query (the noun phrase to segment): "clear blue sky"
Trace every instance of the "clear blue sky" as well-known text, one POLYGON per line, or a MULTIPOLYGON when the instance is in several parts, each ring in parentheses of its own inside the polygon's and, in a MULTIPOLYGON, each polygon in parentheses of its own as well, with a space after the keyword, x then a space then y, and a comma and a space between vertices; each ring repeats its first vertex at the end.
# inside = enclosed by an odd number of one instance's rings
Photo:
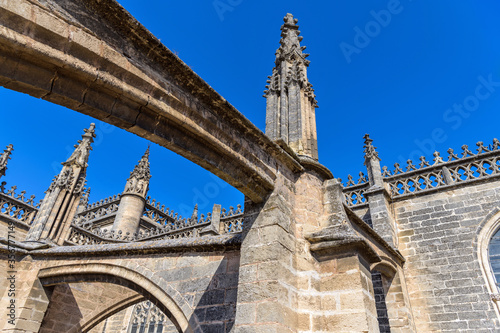
MULTIPOLYGON (((319 106, 317 113, 320 162, 332 170, 335 176, 346 180, 348 175, 363 171, 363 135, 369 132, 385 166, 423 155, 430 159, 435 148, 445 157, 449 146, 459 151, 463 143, 474 149, 478 140, 490 143, 494 137, 499 137, 500 101, 500 3, 496 1, 426 1, 422 0, 380 1, 284 1, 228 0, 206 1, 126 0, 119 2, 224 97, 263 131, 265 124, 265 100, 262 96, 267 76, 271 74, 275 51, 279 45, 281 20, 288 11, 297 17, 311 63, 308 72, 310 82, 314 85, 319 106)), ((1 88, 0 93, 2 116, 1 147, 13 142, 15 149, 6 177, 2 179, 40 198, 83 131, 93 119, 58 106, 1 88)), ((166 205, 186 214, 197 201, 202 212, 209 211, 213 203, 220 203, 225 207, 243 202, 243 195, 196 165, 154 143, 151 148, 151 177, 150 195, 166 205)), ((129 173, 148 145, 147 140, 97 121, 98 137, 91 156, 87 179, 92 188, 91 201, 121 192, 129 173)))

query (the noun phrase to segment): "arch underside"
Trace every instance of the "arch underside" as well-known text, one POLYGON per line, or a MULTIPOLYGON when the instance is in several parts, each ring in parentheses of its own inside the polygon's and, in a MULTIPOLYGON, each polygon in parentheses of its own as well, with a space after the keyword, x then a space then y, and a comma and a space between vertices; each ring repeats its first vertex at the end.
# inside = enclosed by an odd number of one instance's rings
POLYGON ((63 312, 68 311, 70 305, 74 307, 73 320, 71 332, 87 332, 107 318, 130 306, 145 300, 151 301, 175 326, 179 332, 193 332, 194 330, 180 307, 167 292, 144 277, 123 267, 101 264, 93 264, 91 265, 74 265, 54 267, 41 270, 39 274, 39 280, 45 289, 51 289, 50 294, 59 293, 58 298, 62 303, 53 307, 63 306, 67 309, 54 309, 51 314, 50 304, 40 332, 58 332, 53 330, 55 325, 49 322, 53 316, 65 317, 63 312), (123 296, 108 302, 105 307, 98 306, 103 298, 95 292, 98 287, 111 284, 119 289, 108 289, 102 294, 108 296, 119 293, 123 296), (94 306, 94 311, 85 314, 85 309, 94 306), (83 294, 86 299, 81 299, 83 294), (44 325, 49 328, 44 330, 44 325), (62 293, 60 289, 66 289, 62 293), (111 269, 115 273, 110 273, 111 269), (93 299, 93 304, 89 303, 93 299), (81 286, 89 286, 87 288, 81 286))
POLYGON ((26 0, 2 2, 0 6, 0 86, 25 93, 69 108, 117 126, 161 145, 187 158, 220 177, 249 197, 254 202, 261 202, 273 188, 278 169, 284 167, 294 171, 301 170, 300 164, 266 136, 200 78, 133 18, 115 1, 88 0, 84 1, 49 0, 36 4, 26 0))

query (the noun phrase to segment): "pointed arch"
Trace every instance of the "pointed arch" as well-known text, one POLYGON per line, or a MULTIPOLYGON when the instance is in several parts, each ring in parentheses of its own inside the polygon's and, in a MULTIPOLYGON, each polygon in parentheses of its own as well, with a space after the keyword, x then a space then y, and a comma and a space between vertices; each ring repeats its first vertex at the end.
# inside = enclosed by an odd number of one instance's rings
POLYGON ((194 314, 185 314, 182 308, 186 308, 187 303, 177 304, 183 302, 183 297, 177 297, 168 293, 166 288, 161 287, 146 277, 133 270, 124 267, 108 264, 99 264, 78 264, 68 265, 46 268, 39 271, 38 278, 44 287, 66 283, 87 282, 104 282, 118 284, 129 288, 138 292, 158 307, 172 322, 180 332, 193 333, 197 327, 193 327, 188 318, 189 315, 194 316, 194 314))
POLYGON ((500 230, 500 208, 497 207, 491 211, 480 224, 476 240, 477 250, 477 255, 482 273, 483 277, 485 280, 488 291, 495 306, 494 307, 497 316, 500 320, 500 299, 499 290, 496 284, 497 282, 491 266, 489 252, 489 246, 492 238, 496 232, 500 230))

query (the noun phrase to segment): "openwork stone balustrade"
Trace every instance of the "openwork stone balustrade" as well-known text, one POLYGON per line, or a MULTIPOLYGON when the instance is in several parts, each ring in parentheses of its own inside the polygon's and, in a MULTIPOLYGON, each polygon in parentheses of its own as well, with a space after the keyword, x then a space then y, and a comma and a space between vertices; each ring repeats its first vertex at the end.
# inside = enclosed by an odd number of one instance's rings
POLYGON ((2 182, 0 186, 0 214, 21 222, 27 225, 31 225, 41 203, 41 202, 35 204, 34 200, 36 196, 32 195, 28 198, 25 197, 26 191, 22 191, 18 194, 16 194, 17 186, 13 186, 8 190, 5 189, 6 182, 2 182))
MULTIPOLYGON (((85 245, 111 243, 131 242, 170 239, 200 237, 203 229, 210 226, 213 222, 212 217, 212 213, 203 214, 198 218, 194 216, 190 218, 184 218, 177 213, 147 197, 143 218, 147 219, 157 225, 146 231, 142 231, 132 234, 119 231, 109 230, 98 225, 114 217, 118 211, 120 196, 114 196, 93 204, 87 205, 87 209, 76 216, 72 224, 70 233, 67 243, 72 244, 85 245)), ((243 211, 240 204, 235 209, 231 206, 229 210, 223 209, 221 210, 219 219, 221 224, 220 233, 240 233, 243 229, 243 211)))
MULTIPOLYGON (((390 171, 386 166, 382 167, 381 173, 384 184, 392 199, 396 199, 408 196, 428 193, 432 190, 446 186, 452 186, 473 181, 479 181, 486 178, 496 177, 500 176, 500 143, 499 139, 494 139, 492 144, 486 146, 481 141, 477 143, 476 154, 466 145, 461 146, 462 152, 457 153, 451 148, 447 150, 448 156, 444 158, 436 151, 432 162, 427 160, 422 156, 419 163, 414 164, 412 160, 407 160, 407 166, 403 167, 398 163, 394 163, 394 170, 390 171)), ((367 200, 364 196, 364 192, 371 186, 364 174, 360 172, 357 183, 350 174, 343 190, 346 205, 353 207, 358 207, 368 204, 367 200)))

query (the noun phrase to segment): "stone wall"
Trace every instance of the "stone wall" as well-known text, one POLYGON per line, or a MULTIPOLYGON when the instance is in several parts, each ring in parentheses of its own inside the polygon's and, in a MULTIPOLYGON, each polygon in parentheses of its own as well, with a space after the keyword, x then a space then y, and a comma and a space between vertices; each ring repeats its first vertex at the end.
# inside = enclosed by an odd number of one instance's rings
POLYGON ((75 332, 79 331, 81 327, 100 313, 132 296, 137 295, 135 291, 129 289, 118 285, 107 283, 95 282, 93 283, 65 283, 54 286, 50 293, 50 303, 41 326, 40 333, 75 332))
MULTIPOLYGON (((102 304, 102 299, 113 295, 112 290, 108 293, 103 283, 140 293, 160 307, 163 312, 178 319, 184 317, 194 331, 198 327, 204 331, 229 332, 234 322, 238 281, 239 251, 194 252, 151 254, 129 254, 125 256, 108 256, 104 258, 97 255, 72 257, 68 255, 51 259, 47 257, 24 257, 18 264, 18 315, 17 326, 26 332, 45 332, 58 331, 65 320, 81 327, 87 325, 82 320, 85 316, 86 309, 97 308, 102 304), (158 297, 155 288, 160 288, 166 293, 164 297, 158 297), (49 277, 37 278, 51 270, 57 271, 49 277), (75 316, 63 315, 71 307, 75 316), (50 299, 51 306, 43 317, 50 299), (59 325, 55 325, 55 320, 59 321, 59 325), (165 297, 171 299, 171 304, 165 297)), ((6 325, 2 331, 12 331, 12 327, 6 325)), ((101 310, 109 309, 108 303, 101 310)), ((71 246, 68 251, 77 248, 71 246)), ((64 331, 72 331, 64 327, 64 331)), ((181 320, 178 325, 183 325, 181 320)))
POLYGON ((418 332, 491 332, 500 330, 500 324, 482 274, 477 253, 477 236, 481 230, 481 223, 491 211, 500 206, 500 181, 493 181, 488 183, 475 184, 439 192, 416 196, 394 203, 399 232, 399 248, 406 260, 405 271, 406 281, 418 332))

